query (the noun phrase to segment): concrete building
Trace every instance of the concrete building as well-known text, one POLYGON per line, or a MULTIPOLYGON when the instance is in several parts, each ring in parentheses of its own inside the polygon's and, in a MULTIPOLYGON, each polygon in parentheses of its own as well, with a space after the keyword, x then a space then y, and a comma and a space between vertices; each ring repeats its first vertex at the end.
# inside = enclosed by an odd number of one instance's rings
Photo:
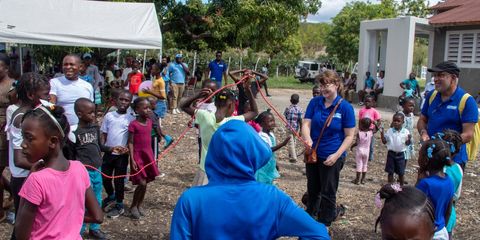
MULTIPOLYGON (((428 68, 443 61, 455 61, 461 70, 459 85, 475 97, 480 89, 480 0, 447 0, 432 7, 433 16, 427 19, 412 17, 403 17, 387 19, 362 21, 360 28, 360 41, 359 46, 357 90, 363 89, 365 72, 369 70, 374 77, 378 71, 385 70, 385 86, 383 95, 379 98, 378 105, 395 109, 398 97, 403 92, 399 86, 400 82, 407 78, 412 69, 414 41, 416 37, 427 38, 429 43, 428 58, 428 68)), ((431 75, 427 75, 428 80, 431 75)))

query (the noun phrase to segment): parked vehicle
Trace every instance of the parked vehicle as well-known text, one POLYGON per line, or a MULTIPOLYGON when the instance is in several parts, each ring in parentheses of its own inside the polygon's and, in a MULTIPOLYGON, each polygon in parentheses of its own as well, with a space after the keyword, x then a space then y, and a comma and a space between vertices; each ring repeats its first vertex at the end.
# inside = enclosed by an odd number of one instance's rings
POLYGON ((295 69, 295 78, 299 79, 301 83, 302 82, 313 82, 313 81, 318 74, 320 74, 321 70, 320 67, 320 63, 313 61, 299 61, 296 66, 295 69))

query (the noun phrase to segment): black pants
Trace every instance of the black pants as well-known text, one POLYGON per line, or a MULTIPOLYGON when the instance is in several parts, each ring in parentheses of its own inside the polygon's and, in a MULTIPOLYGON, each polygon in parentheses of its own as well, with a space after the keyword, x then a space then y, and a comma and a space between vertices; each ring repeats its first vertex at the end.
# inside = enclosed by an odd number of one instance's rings
MULTIPOLYGON (((15 217, 17 217, 18 207, 19 209, 20 198, 19 193, 26 179, 26 177, 17 178, 12 176, 10 180, 10 185, 13 197, 15 210, 15 217)), ((15 231, 14 228, 12 234, 11 238, 12 240, 16 239, 15 235, 15 231)))
MULTIPOLYGON (((113 155, 109 153, 105 153, 104 158, 103 156, 102 172, 107 175, 111 176, 115 176, 124 175, 127 173, 127 169, 129 157, 128 155, 113 155)), ((119 203, 123 202, 124 196, 124 190, 125 178, 115 178, 113 182, 114 182, 114 187, 112 184, 112 179, 110 178, 103 177, 103 185, 108 196, 115 194, 116 201, 119 203)))
POLYGON ((265 90, 266 95, 269 95, 268 90, 267 82, 266 80, 263 84, 263 86, 265 90))
POLYGON ((323 164, 324 159, 319 159, 317 163, 313 164, 306 164, 307 188, 308 196, 307 211, 313 218, 317 217, 318 221, 329 227, 336 217, 336 193, 338 188, 340 172, 344 165, 345 157, 340 157, 333 166, 327 166, 323 164))

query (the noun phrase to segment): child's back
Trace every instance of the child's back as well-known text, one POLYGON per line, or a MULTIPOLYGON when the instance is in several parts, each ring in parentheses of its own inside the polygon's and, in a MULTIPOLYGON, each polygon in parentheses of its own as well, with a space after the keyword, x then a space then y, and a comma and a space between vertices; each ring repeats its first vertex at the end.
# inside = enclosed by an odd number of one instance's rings
POLYGON ((79 233, 82 225, 85 211, 85 195, 86 191, 90 186, 89 176, 84 166, 78 161, 69 161, 70 165, 68 169, 64 172, 55 170, 51 168, 46 168, 39 171, 31 173, 25 182, 22 189, 19 194, 23 198, 37 207, 37 211, 31 233, 31 239, 82 239, 79 233))
POLYGON ((429 198, 432 202, 435 209, 435 225, 438 231, 442 229, 446 226, 445 214, 450 203, 454 195, 454 184, 447 174, 444 178, 437 175, 433 175, 426 178, 420 180, 416 187, 425 193, 429 198))
POLYGON ((368 158, 370 150, 370 146, 373 134, 373 132, 371 131, 360 131, 358 135, 358 143, 356 151, 356 155, 368 158))

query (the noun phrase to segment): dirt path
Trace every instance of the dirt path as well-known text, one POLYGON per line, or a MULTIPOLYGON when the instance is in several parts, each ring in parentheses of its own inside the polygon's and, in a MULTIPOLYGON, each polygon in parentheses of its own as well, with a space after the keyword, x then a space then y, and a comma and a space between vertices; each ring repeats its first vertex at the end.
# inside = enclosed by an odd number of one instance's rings
MULTIPOLYGON (((148 186, 148 191, 145 201, 147 216, 139 221, 134 221, 125 216, 112 220, 106 218, 102 227, 109 235, 111 239, 167 239, 169 235, 169 226, 174 207, 178 197, 185 189, 191 186, 198 159, 198 149, 195 131, 191 130, 180 144, 160 162, 160 168, 167 176, 158 179, 148 186)), ((348 208, 344 217, 333 224, 334 239, 380 239, 379 233, 374 233, 374 224, 380 210, 374 207, 374 195, 386 181, 386 175, 383 170, 386 157, 386 148, 380 142, 377 135, 375 151, 375 160, 369 163, 369 171, 367 176, 368 184, 358 186, 350 183, 355 174, 355 163, 350 152, 341 175, 338 196, 338 203, 343 204, 348 208)), ((478 229, 480 222, 480 205, 478 200, 480 191, 478 172, 480 168, 477 162, 469 165, 464 178, 462 197, 458 203, 456 239, 477 239, 478 229)), ((306 188, 306 178, 304 174, 304 165, 300 162, 293 164, 288 162, 288 154, 286 148, 277 151, 281 177, 278 182, 278 186, 297 201, 301 206, 300 199, 306 188)), ((311 97, 311 91, 303 90, 271 89, 273 97, 269 98, 281 113, 289 104, 290 94, 297 93, 301 96, 300 105, 305 109, 311 97)), ((177 137, 186 126, 188 119, 186 114, 174 116, 170 115, 164 120, 165 124, 164 131, 177 137)), ((415 163, 409 161, 406 179, 409 184, 414 184, 416 175, 415 163)), ((0 239, 8 239, 12 227, 3 222, 0 226, 0 239)), ((284 127, 277 118, 276 136, 279 140, 283 139, 284 127)), ((389 123, 392 115, 391 111, 379 109, 383 118, 389 123)), ((261 110, 265 110, 266 106, 259 95, 258 102, 261 110)), ((126 195, 126 206, 131 202, 132 193, 126 195)), ((355 109, 358 113, 359 107, 355 105, 355 109)), ((414 137, 418 140, 418 134, 414 137)))

